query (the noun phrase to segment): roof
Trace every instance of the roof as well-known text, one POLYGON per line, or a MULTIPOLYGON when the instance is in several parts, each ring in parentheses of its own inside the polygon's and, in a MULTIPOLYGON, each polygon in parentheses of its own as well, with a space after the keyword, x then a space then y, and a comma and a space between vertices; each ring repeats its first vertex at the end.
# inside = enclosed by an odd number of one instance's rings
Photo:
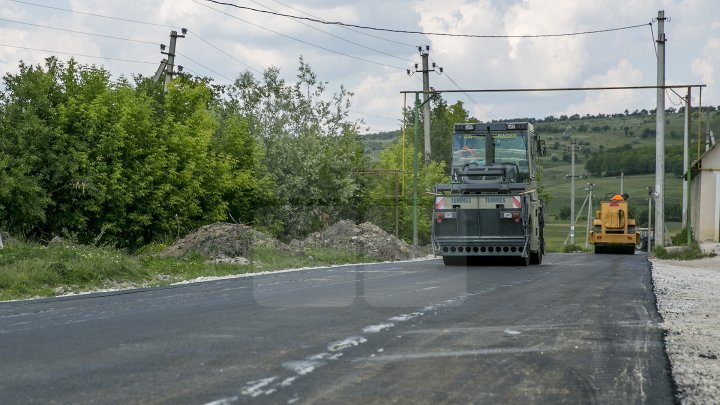
MULTIPOLYGON (((715 142, 708 150, 702 153, 698 159, 693 161, 691 165, 691 169, 692 171, 693 177, 703 168, 701 163, 706 156, 710 154, 715 152, 715 150, 720 150, 720 147, 718 147, 719 142, 715 142)), ((683 177, 686 177, 687 173, 683 173, 683 177)))

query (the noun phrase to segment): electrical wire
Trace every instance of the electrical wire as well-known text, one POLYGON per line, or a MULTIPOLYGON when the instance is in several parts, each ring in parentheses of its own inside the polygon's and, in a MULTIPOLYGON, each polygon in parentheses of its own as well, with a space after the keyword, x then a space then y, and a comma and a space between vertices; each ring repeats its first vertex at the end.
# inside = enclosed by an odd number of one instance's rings
MULTIPOLYGON (((672 97, 669 91, 665 89, 665 95, 668 100, 675 106, 679 106, 683 104, 683 97, 678 94, 672 89, 668 89, 670 90, 678 96, 681 100, 681 101, 677 103, 673 101, 672 97)), ((651 22, 650 27, 651 35, 651 39, 653 46, 655 52, 656 58, 659 57, 654 31, 651 22)))
POLYGON ((257 73, 262 74, 263 72, 251 66, 239 59, 230 54, 212 43, 201 36, 195 32, 188 30, 188 32, 216 50, 228 57, 243 65, 247 68, 257 73))
MULTIPOLYGON (((73 10, 57 7, 43 5, 21 0, 9 0, 18 3, 33 6, 90 16, 141 24, 169 28, 175 28, 175 26, 144 21, 116 17, 73 10)), ((151 44, 157 45, 158 43, 154 42, 137 40, 106 35, 78 31, 40 25, 5 19, 0 20, 51 29, 100 37, 129 41, 151 44)), ((261 70, 256 69, 237 58, 224 51, 199 35, 193 31, 193 35, 215 49, 245 66, 249 69, 261 74, 261 70)))
POLYGON ((395 121, 400 121, 400 119, 399 118, 395 118, 384 116, 367 113, 362 112, 353 110, 347 110, 350 112, 361 115, 376 118, 395 121))
POLYGON ((655 37, 654 31, 651 23, 649 25, 651 33, 651 39, 655 52, 657 58, 658 56, 658 52, 655 37))
POLYGON ((147 64, 157 65, 159 63, 155 61, 144 61, 125 59, 108 57, 75 53, 63 52, 43 49, 20 46, 0 43, 0 46, 7 47, 22 49, 41 52, 46 52, 56 54, 60 54, 74 56, 92 58, 108 60, 134 63, 147 64))
POLYGON ((19 24, 37 27, 41 28, 61 31, 66 32, 91 36, 113 39, 146 44, 159 45, 159 43, 155 42, 126 38, 107 35, 88 32, 79 31, 68 29, 37 24, 13 20, 2 18, 0 18, 0 21, 2 21, 19 24))
MULTIPOLYGON (((415 48, 416 45, 406 43, 398 41, 385 38, 368 33, 345 26, 340 26, 343 28, 350 31, 373 38, 392 43, 400 45, 407 46, 415 48)), ((321 18, 310 13, 304 11, 282 2, 278 0, 271 0, 277 3, 283 5, 289 8, 314 18, 321 19, 321 18)))
MULTIPOLYGON (((321 29, 309 24, 299 20, 295 21, 317 31, 354 45, 365 49, 379 53, 384 55, 407 62, 414 63, 414 61, 399 57, 395 55, 376 49, 367 46, 351 40, 342 37, 321 29)), ((271 11, 277 12, 278 11, 273 9, 254 0, 249 0, 253 3, 266 8, 271 11)))
POLYGON ((8 0, 17 3, 33 6, 67 12, 109 19, 146 25, 156 26, 170 28, 176 28, 176 26, 156 23, 152 22, 136 20, 93 13, 79 11, 66 9, 58 7, 50 6, 19 0, 8 0))
MULTIPOLYGON (((499 120, 499 118, 493 114, 487 109, 483 106, 475 101, 472 97, 470 97, 469 93, 463 92, 463 93, 471 102, 471 103, 477 107, 489 117, 494 120, 499 120)), ((460 90, 462 90, 462 88, 446 73, 444 73, 448 80, 460 90)))
POLYGON ((651 23, 647 23, 628 26, 605 29, 567 33, 553 34, 538 34, 516 35, 486 35, 445 33, 403 30, 365 26, 345 23, 337 21, 325 21, 321 19, 305 17, 270 11, 256 9, 251 7, 243 6, 216 0, 204 0, 207 2, 228 6, 244 10, 301 20, 309 21, 329 25, 333 25, 357 28, 362 29, 398 33, 439 36, 477 38, 537 38, 556 37, 573 36, 593 34, 632 29, 642 27, 651 23))
POLYGON ((175 52, 177 56, 178 55, 179 55, 205 69, 231 82, 234 80, 228 77, 197 61, 181 53, 176 50, 175 52))
POLYGON ((341 52, 315 44, 307 41, 284 34, 245 20, 233 15, 198 2, 196 0, 192 0, 193 2, 234 19, 242 22, 287 38, 322 50, 340 55, 365 62, 396 69, 406 71, 406 68, 390 65, 380 62, 370 60, 341 52))

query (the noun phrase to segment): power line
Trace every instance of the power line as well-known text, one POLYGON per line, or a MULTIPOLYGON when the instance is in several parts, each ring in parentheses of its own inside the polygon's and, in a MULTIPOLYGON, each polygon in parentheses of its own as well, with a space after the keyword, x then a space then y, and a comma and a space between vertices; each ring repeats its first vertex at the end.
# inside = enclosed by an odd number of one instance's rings
POLYGON ((213 73, 224 78, 225 79, 231 82, 234 80, 222 74, 191 58, 181 53, 176 50, 175 53, 178 55, 182 56, 186 59, 196 64, 213 73))
MULTIPOLYGON (((545 88, 515 88, 493 89, 478 89, 456 90, 433 90, 429 93, 448 93, 481 92, 488 93, 511 92, 545 92, 568 91, 586 91, 609 90, 624 90, 647 89, 655 89, 662 88, 666 89, 675 88, 681 88, 696 87, 698 88, 707 87, 707 84, 681 84, 679 85, 666 85, 662 86, 652 85, 624 86, 608 86, 586 87, 545 88)), ((411 94, 420 93, 416 90, 407 90, 399 92, 402 94, 411 94)))
POLYGON ((47 52, 53 54, 58 54, 83 57, 125 62, 146 64, 157 65, 157 61, 144 61, 125 59, 83 54, 57 51, 35 48, 13 45, 0 43, 0 46, 22 49, 41 52, 47 52))
POLYGON ((353 110, 347 110, 350 112, 361 115, 376 118, 395 121, 400 121, 400 119, 396 117, 395 118, 379 115, 361 112, 353 110))
POLYGON ((2 21, 19 24, 38 27, 41 28, 61 31, 78 34, 113 39, 147 44, 158 45, 159 43, 155 42, 126 38, 107 35, 88 32, 78 31, 74 30, 31 23, 13 20, 2 18, 0 18, 0 21, 2 21))
MULTIPOLYGON (((397 41, 385 38, 368 33, 345 26, 340 26, 343 28, 350 31, 363 35, 384 41, 401 45, 407 46, 415 48, 415 45, 397 41)), ((282 2, 278 0, 271 0, 294 10, 318 19, 321 18, 309 13, 282 2)))
MULTIPOLYGON (((483 106, 475 101, 467 92, 463 92, 463 93, 471 102, 471 103, 477 107, 482 111, 489 117, 494 120, 499 120, 499 118, 497 117, 488 110, 483 106)), ((457 87, 457 89, 462 90, 462 88, 448 75, 450 74, 445 73, 445 75, 451 83, 457 87)))
MULTIPOLYGON (((300 23, 308 27, 325 34, 362 48, 372 51, 394 58, 407 62, 414 63, 414 61, 407 59, 376 49, 367 46, 339 36, 306 23, 302 21, 296 20, 296 22, 300 23)), ((271 8, 260 3, 254 0, 249 0, 252 2, 268 9, 275 12, 277 11, 271 8)))
POLYGON ((249 69, 257 73, 262 74, 263 72, 249 65, 241 60, 237 58, 215 45, 198 34, 188 29, 188 33, 190 33, 199 39, 226 56, 230 58, 243 65, 249 69))
POLYGON ((73 13, 115 20, 134 23, 155 26, 171 28, 178 28, 172 25, 168 25, 145 21, 136 20, 124 18, 116 17, 93 13, 71 10, 63 8, 38 4, 30 2, 18 0, 8 0, 10 1, 22 4, 44 8, 73 13))
POLYGON ((516 35, 486 35, 445 33, 403 30, 365 26, 345 23, 337 21, 327 21, 320 19, 293 15, 257 9, 216 0, 204 0, 207 2, 228 6, 240 9, 283 17, 314 22, 329 25, 333 25, 357 28, 371 30, 397 33, 426 35, 456 37, 477 38, 534 38, 557 37, 585 35, 632 29, 642 27, 652 23, 646 23, 629 26, 604 29, 568 33, 552 34, 538 34, 516 35))
MULTIPOLYGON (((19 0, 9 0, 17 3, 44 8, 85 15, 96 17, 135 23, 139 24, 170 28, 175 28, 175 26, 131 19, 116 17, 94 13, 85 12, 50 6, 19 0)), ((21 22, 12 20, 0 19, 0 20, 35 26, 51 29, 53 29, 82 34, 108 38, 145 43, 157 45, 157 42, 143 41, 85 32, 70 30, 59 28, 21 22)), ((208 45, 245 66, 249 69, 259 73, 263 73, 262 72, 245 63, 237 58, 224 51, 199 35, 193 32, 193 34, 208 45)))
POLYGON ((201 3, 195 0, 191 0, 197 4, 201 5, 214 11, 220 13, 237 20, 256 27, 304 44, 323 50, 343 56, 370 63, 405 71, 406 68, 390 65, 380 62, 374 61, 345 53, 334 50, 297 38, 270 29, 240 18, 225 12, 201 3))

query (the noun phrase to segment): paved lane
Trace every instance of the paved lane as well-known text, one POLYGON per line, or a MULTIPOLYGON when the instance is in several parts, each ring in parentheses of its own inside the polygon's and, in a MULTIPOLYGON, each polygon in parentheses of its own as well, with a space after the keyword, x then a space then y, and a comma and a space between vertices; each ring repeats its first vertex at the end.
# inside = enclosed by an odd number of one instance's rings
POLYGON ((373 403, 441 402, 482 403, 672 403, 672 389, 655 307, 648 262, 644 256, 569 254, 547 256, 541 266, 444 267, 440 260, 307 270, 152 289, 0 304, 0 403, 56 402, 61 403, 236 403, 253 402, 284 403, 368 402, 373 403))

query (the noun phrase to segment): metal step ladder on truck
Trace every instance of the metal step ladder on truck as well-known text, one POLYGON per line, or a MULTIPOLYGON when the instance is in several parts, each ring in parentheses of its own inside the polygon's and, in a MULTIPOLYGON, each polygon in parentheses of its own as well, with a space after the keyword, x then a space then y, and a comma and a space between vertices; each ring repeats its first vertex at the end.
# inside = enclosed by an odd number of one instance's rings
POLYGON ((599 209, 596 212, 596 216, 593 222, 593 229, 589 231, 589 243, 594 244, 594 253, 623 253, 634 254, 636 245, 640 244, 640 233, 636 231, 636 220, 629 217, 629 206, 628 202, 629 196, 625 194, 608 193, 600 203, 599 209))
POLYGON ((481 263, 483 259, 513 260, 522 265, 540 264, 544 253, 544 204, 538 195, 536 175, 540 156, 544 156, 546 148, 530 122, 493 122, 489 123, 463 123, 454 125, 451 166, 451 184, 436 184, 431 231, 431 240, 434 254, 442 256, 445 265, 463 265, 471 261, 481 263))

